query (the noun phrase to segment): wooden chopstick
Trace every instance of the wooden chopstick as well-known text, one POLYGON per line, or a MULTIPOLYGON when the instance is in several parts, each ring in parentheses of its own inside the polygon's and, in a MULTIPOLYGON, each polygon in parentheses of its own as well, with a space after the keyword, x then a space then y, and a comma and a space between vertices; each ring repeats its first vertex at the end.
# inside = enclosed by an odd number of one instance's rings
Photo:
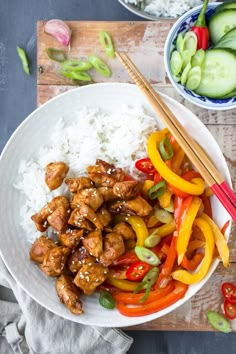
POLYGON ((134 64, 127 55, 125 52, 116 53, 117 56, 126 70, 139 88, 151 103, 153 107, 186 154, 198 170, 209 186, 232 217, 236 222, 236 196, 214 165, 205 152, 187 133, 183 127, 179 122, 173 113, 168 107, 159 95, 142 75, 134 64))

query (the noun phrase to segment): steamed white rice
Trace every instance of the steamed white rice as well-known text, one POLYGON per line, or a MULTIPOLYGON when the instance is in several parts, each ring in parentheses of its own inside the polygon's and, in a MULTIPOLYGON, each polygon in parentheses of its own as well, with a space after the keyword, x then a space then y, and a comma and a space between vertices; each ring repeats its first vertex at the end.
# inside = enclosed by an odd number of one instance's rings
POLYGON ((67 186, 63 183, 61 187, 54 191, 50 191, 46 185, 44 180, 45 176, 45 168, 48 163, 55 161, 63 161, 69 165, 70 169, 67 175, 69 177, 85 175, 87 166, 94 164, 97 157, 124 169, 128 173, 134 176, 138 173, 134 166, 135 160, 145 157, 147 153, 146 151, 147 139, 151 132, 158 129, 155 118, 147 114, 142 107, 132 107, 124 106, 111 113, 106 113, 100 110, 85 108, 77 112, 74 120, 72 124, 66 124, 65 119, 61 118, 55 128, 48 143, 40 148, 37 155, 34 159, 26 161, 21 161, 19 171, 20 176, 19 181, 15 186, 24 196, 25 202, 20 211, 22 221, 21 225, 26 232, 29 241, 33 242, 39 235, 31 218, 31 216, 37 212, 48 202, 55 196, 65 194, 67 190, 67 186))
POLYGON ((163 16, 164 17, 173 17, 175 18, 181 15, 189 10, 189 9, 194 7, 202 3, 202 1, 200 0, 123 0, 126 2, 124 3, 129 3, 139 7, 149 14, 159 17, 163 16))

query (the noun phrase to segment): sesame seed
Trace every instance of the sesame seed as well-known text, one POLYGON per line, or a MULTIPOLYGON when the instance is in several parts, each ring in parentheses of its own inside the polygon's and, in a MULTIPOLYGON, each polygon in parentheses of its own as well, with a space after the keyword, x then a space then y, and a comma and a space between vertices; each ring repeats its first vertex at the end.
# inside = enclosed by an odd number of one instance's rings
POLYGON ((61 287, 62 291, 65 287, 63 284, 61 287))
POLYGON ((89 276, 86 276, 85 278, 88 283, 90 280, 89 276))

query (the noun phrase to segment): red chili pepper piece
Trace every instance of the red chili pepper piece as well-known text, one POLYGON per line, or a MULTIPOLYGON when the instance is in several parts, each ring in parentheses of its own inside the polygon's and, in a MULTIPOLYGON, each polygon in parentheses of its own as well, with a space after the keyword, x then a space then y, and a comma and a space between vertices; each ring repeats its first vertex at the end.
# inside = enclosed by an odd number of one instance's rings
POLYGON ((151 268, 151 266, 150 265, 146 263, 141 261, 138 261, 130 265, 126 272, 126 276, 128 280, 134 281, 138 281, 142 279, 148 272, 151 268))
POLYGON ((232 320, 236 318, 236 304, 233 304, 231 303, 227 300, 225 300, 224 303, 224 309, 225 315, 228 319, 232 320))
POLYGON ((150 175, 150 174, 154 174, 156 172, 155 168, 152 164, 150 159, 148 158, 142 158, 144 159, 137 160, 135 163, 135 167, 140 171, 150 175))
POLYGON ((232 283, 226 282, 222 284, 221 289, 222 293, 224 297, 229 303, 236 304, 236 285, 235 287, 232 283))
POLYGON ((207 26, 206 27, 205 15, 208 4, 208 0, 204 0, 204 2, 200 13, 195 24, 191 29, 196 35, 197 37, 197 49, 201 49, 205 50, 208 48, 209 42, 209 32, 207 26))

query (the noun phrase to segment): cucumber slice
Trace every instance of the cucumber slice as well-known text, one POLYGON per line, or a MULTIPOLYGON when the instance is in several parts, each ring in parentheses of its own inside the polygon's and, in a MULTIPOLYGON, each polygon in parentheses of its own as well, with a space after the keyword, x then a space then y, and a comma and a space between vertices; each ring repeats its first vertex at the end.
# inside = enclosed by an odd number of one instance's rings
POLYGON ((225 49, 207 49, 204 62, 202 66, 202 78, 200 83, 195 92, 201 95, 206 96, 212 98, 221 98, 228 94, 236 89, 236 54, 232 51, 225 49))
POLYGON ((233 28, 228 32, 219 40, 215 46, 215 48, 228 48, 236 50, 236 28, 233 28))
POLYGON ((184 35, 181 31, 177 37, 176 44, 176 48, 179 53, 182 53, 184 46, 184 35))
POLYGON ((183 61, 182 68, 184 69, 188 64, 189 63, 190 63, 192 55, 191 56, 191 51, 189 49, 185 49, 181 54, 182 60, 183 61))
POLYGON ((186 85, 185 85, 187 89, 192 90, 192 91, 196 90, 199 85, 201 81, 201 76, 195 75, 191 75, 187 80, 186 85))
POLYGON ((231 92, 223 97, 222 96, 223 99, 236 97, 236 88, 235 90, 231 92))
POLYGON ((179 52, 175 50, 174 52, 173 50, 170 61, 170 66, 172 74, 176 76, 180 73, 182 67, 183 61, 179 52))
POLYGON ((221 12, 225 10, 226 9, 236 9, 236 2, 230 2, 228 3, 224 3, 216 7, 215 13, 221 12))
POLYGON ((192 56, 196 53, 197 49, 197 37, 195 33, 191 31, 190 31, 186 33, 184 37, 183 50, 188 50, 192 56))
POLYGON ((228 32, 232 29, 236 27, 236 9, 231 9, 233 10, 225 10, 221 12, 214 14, 211 18, 209 22, 209 28, 210 38, 213 44, 215 44, 228 32))
POLYGON ((199 49, 194 55, 191 60, 191 65, 194 66, 201 66, 203 64, 205 57, 205 51, 203 49, 199 49))
POLYGON ((191 65, 190 62, 189 62, 184 69, 181 76, 181 80, 180 81, 182 85, 186 85, 185 84, 187 80, 188 74, 191 69, 191 65))

